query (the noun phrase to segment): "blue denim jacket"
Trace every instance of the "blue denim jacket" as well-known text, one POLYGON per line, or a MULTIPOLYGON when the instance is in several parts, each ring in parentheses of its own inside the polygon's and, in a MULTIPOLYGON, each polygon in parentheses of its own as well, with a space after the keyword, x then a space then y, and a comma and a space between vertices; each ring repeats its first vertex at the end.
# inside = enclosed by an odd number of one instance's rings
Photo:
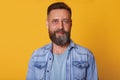
MULTIPOLYGON (((66 70, 66 80, 98 80, 98 76, 97 71, 95 59, 92 53, 87 49, 74 43, 71 41, 70 45, 68 46, 69 50, 68 57, 67 55, 66 70)), ((52 44, 49 44, 45 46, 36 50, 33 54, 30 60, 28 68, 28 72, 27 75, 26 80, 50 80, 50 74, 52 66, 53 57, 52 53, 51 49, 52 51, 52 44)))

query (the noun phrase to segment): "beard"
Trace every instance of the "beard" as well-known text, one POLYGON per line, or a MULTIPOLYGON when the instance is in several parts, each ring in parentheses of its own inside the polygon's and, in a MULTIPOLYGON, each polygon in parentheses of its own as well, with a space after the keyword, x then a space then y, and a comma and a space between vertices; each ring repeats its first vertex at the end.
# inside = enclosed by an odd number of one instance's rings
POLYGON ((63 29, 59 29, 53 32, 49 30, 49 36, 52 42, 54 42, 56 45, 61 46, 65 46, 65 45, 70 43, 70 32, 71 31, 67 32, 63 29), (60 34, 60 36, 56 34, 58 33, 59 33, 59 32, 63 34, 65 34, 61 36, 60 34))

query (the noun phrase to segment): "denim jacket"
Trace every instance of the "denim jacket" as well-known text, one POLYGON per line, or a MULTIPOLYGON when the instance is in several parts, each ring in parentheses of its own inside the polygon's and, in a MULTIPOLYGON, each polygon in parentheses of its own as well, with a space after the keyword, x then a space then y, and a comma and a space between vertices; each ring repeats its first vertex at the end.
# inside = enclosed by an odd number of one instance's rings
MULTIPOLYGON (((71 41, 69 47, 68 45, 69 50, 68 57, 67 55, 66 70, 66 80, 98 80, 98 77, 96 64, 95 59, 92 53, 87 49, 81 46, 76 44, 71 41)), ((36 50, 33 54, 31 58, 29 63, 27 75, 26 80, 50 80, 50 74, 52 66, 53 59, 52 48, 52 44, 53 43, 49 44, 43 47, 36 50)))

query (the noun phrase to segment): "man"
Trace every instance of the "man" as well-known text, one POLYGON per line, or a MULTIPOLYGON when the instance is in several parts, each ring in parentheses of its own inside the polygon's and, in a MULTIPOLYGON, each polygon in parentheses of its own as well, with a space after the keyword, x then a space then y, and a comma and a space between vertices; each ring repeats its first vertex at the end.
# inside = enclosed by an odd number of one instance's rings
POLYGON ((32 56, 29 64, 27 76, 27 80, 98 80, 98 78, 96 66, 95 60, 93 54, 87 49, 74 43, 70 38, 71 29, 72 25, 72 21, 71 19, 72 13, 70 7, 68 7, 65 3, 61 2, 57 2, 52 4, 48 7, 47 14, 47 24, 48 28, 49 36, 52 42, 52 43, 49 44, 43 47, 38 49, 34 52, 32 56))

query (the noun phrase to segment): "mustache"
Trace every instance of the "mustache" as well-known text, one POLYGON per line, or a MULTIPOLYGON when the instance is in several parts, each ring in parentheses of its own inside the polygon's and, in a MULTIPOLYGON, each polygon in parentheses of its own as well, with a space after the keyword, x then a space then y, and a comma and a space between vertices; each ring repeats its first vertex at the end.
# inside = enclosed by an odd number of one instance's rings
POLYGON ((55 31, 55 33, 59 32, 66 33, 68 33, 63 29, 59 29, 55 31))

